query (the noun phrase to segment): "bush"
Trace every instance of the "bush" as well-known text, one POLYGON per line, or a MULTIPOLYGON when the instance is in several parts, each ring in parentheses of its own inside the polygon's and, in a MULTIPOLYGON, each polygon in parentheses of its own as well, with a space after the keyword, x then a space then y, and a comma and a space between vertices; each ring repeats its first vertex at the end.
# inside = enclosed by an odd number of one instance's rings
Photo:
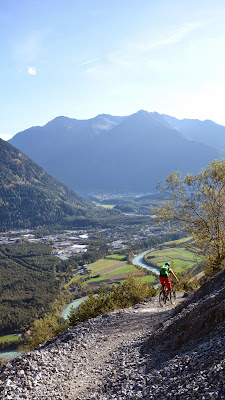
POLYGON ((69 321, 72 326, 74 326, 91 318, 93 318, 99 315, 107 313, 120 308, 127 308, 155 295, 157 291, 147 283, 142 283, 140 279, 131 274, 126 281, 119 286, 114 285, 112 291, 108 291, 105 289, 100 289, 96 297, 92 292, 89 296, 87 300, 80 305, 79 310, 71 309, 69 317, 69 321))
POLYGON ((56 336, 62 331, 66 329, 66 323, 61 317, 57 316, 50 315, 46 315, 42 318, 38 319, 35 320, 33 325, 31 328, 31 336, 26 338, 25 344, 20 347, 20 350, 31 350, 38 346, 38 344, 45 342, 47 340, 56 336))

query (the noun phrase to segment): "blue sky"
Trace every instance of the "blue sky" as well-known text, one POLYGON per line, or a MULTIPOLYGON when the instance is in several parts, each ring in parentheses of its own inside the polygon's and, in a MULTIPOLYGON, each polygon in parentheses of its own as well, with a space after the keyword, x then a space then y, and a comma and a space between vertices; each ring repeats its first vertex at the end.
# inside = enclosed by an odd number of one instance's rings
POLYGON ((218 123, 225 125, 225 4, 224 0, 209 1, 205 0, 71 0, 0 0, 0 42, 1 46, 0 81, 0 137, 6 140, 18 132, 35 125, 43 125, 57 116, 62 115, 79 119, 91 118, 102 113, 114 115, 128 115, 143 109, 151 112, 156 111, 180 118, 211 119, 218 123))

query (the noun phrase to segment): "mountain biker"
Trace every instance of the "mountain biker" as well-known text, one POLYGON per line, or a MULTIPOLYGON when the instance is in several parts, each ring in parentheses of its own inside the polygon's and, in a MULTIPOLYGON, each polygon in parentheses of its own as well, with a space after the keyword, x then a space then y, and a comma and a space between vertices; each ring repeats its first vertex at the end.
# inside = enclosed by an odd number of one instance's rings
POLYGON ((170 290, 172 289, 172 285, 169 276, 171 274, 173 276, 177 283, 178 281, 179 283, 178 279, 171 268, 170 267, 169 269, 170 265, 167 261, 165 264, 165 265, 160 267, 160 274, 159 278, 163 289, 165 284, 167 289, 165 292, 166 292, 166 295, 168 295, 170 290))

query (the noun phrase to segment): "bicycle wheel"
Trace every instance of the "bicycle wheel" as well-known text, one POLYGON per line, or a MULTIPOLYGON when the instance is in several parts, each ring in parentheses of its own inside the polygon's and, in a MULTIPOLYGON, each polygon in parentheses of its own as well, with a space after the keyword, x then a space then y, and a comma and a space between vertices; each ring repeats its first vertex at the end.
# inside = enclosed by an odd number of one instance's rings
POLYGON ((164 291, 161 291, 159 295, 159 303, 161 307, 164 307, 166 304, 166 296, 164 291))
POLYGON ((176 300, 176 293, 173 288, 172 290, 171 288, 169 296, 170 300, 171 305, 172 304, 175 304, 176 300))

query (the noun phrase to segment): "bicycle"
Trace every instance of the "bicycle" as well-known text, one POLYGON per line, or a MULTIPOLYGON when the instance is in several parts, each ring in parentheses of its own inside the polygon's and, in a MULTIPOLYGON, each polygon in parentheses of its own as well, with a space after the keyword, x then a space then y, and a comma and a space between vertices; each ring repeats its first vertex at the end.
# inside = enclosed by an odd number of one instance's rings
POLYGON ((165 283, 164 283, 161 292, 160 290, 159 299, 159 303, 161 307, 164 307, 170 303, 170 304, 174 305, 176 301, 176 293, 173 287, 173 285, 171 289, 170 288, 168 295, 167 293, 167 289, 165 283))

